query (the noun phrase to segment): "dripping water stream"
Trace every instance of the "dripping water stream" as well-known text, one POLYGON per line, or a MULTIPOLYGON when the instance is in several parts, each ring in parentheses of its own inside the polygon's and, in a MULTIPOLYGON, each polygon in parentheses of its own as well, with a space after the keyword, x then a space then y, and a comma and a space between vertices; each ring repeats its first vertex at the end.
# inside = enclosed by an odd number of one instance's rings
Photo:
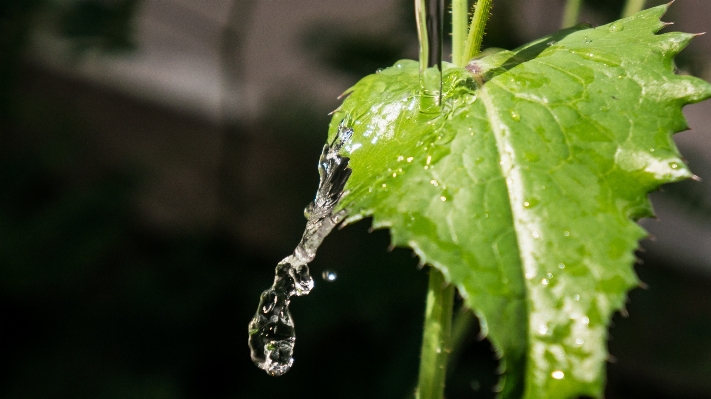
POLYGON ((283 259, 276 267, 273 285, 261 294, 257 312, 249 324, 249 345, 253 362, 271 376, 281 376, 292 367, 295 338, 294 324, 289 308, 291 297, 307 295, 315 284, 309 272, 308 264, 314 259, 317 250, 325 238, 346 216, 345 211, 333 213, 336 206, 344 194, 344 187, 352 171, 348 166, 349 158, 340 156, 338 152, 351 137, 354 131, 342 123, 333 142, 324 146, 318 165, 320 181, 315 199, 305 208, 305 215, 308 220, 301 240, 292 254, 283 259))

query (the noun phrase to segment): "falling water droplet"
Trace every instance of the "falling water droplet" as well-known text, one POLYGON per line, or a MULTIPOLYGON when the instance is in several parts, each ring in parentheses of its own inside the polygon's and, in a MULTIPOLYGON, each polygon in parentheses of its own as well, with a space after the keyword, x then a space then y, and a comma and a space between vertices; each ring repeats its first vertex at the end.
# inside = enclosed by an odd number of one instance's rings
POLYGON ((328 270, 324 270, 322 273, 322 278, 324 281, 331 282, 335 281, 337 279, 337 275, 334 271, 328 270))
POLYGON ((352 137, 353 130, 345 126, 342 122, 337 135, 333 142, 324 146, 319 162, 320 183, 314 200, 307 208, 308 220, 302 239, 292 254, 285 258, 276 266, 274 284, 261 294, 257 312, 249 324, 249 337, 248 342, 253 362, 272 376, 280 376, 287 372, 293 364, 293 353, 295 342, 294 324, 289 308, 291 297, 307 295, 315 285, 307 264, 314 259, 316 251, 326 237, 347 215, 342 211, 334 214, 333 211, 343 195, 343 189, 351 174, 351 170, 348 166, 349 158, 338 155, 340 148, 352 137))

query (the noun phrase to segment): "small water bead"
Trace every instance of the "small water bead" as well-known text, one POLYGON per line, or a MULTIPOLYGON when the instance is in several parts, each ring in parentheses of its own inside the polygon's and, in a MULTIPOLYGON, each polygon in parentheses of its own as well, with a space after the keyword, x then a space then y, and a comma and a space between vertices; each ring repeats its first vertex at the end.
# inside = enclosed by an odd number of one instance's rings
POLYGON ((563 379, 565 376, 564 372, 560 370, 556 370, 551 373, 552 378, 559 380, 563 379))
POLYGON ((337 279, 337 275, 334 271, 328 270, 324 270, 322 273, 322 278, 324 281, 331 282, 335 281, 337 279))
POLYGON ((573 299, 576 301, 578 301, 582 298, 581 297, 579 294, 575 294, 577 295, 574 295, 573 299))
POLYGON ((440 199, 440 200, 444 202, 448 199, 444 196, 441 196, 440 199))
POLYGON ((590 38, 586 36, 586 37, 583 38, 583 43, 588 44, 592 42, 592 38, 591 40, 590 38))
POLYGON ((579 338, 575 339, 575 344, 578 346, 582 346, 584 344, 584 340, 582 338, 579 338))
POLYGON ((415 158, 411 157, 410 157, 406 158, 406 159, 408 163, 413 162, 411 161, 415 158))
POLYGON ((668 165, 673 169, 677 169, 679 168, 679 164, 676 162, 672 162, 668 165))
POLYGON ((540 234, 537 232, 535 231, 531 233, 531 236, 535 239, 536 239, 540 238, 540 234))
POLYGON ((430 181, 430 185, 431 183, 433 186, 437 186, 440 184, 436 181, 438 180, 433 179, 430 181))
POLYGON ((624 30, 624 26, 622 23, 616 22, 610 25, 608 29, 610 33, 611 32, 619 32, 624 30))
POLYGON ((559 263, 558 266, 558 268, 562 270, 563 269, 565 269, 566 265, 563 263, 559 263))
POLYGON ((511 109, 510 114, 511 118, 515 121, 517 122, 521 120, 521 117, 516 111, 512 110, 511 109))
POLYGON ((549 284, 549 279, 545 278, 541 280, 541 284, 544 286, 548 286, 549 284))
POLYGON ((585 316, 581 318, 581 323, 585 325, 589 325, 589 323, 590 321, 588 317, 585 316))
POLYGON ((566 237, 569 237, 570 236, 570 232, 568 231, 564 231, 563 235, 566 237))
POLYGON ((523 202, 524 209, 525 208, 532 208, 539 204, 540 201, 536 198, 530 198, 523 202))

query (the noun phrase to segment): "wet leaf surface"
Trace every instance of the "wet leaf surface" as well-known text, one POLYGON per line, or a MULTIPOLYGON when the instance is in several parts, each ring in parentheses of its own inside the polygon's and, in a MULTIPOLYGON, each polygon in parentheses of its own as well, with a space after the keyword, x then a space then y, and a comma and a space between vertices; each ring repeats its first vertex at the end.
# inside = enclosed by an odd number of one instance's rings
POLYGON ((670 136, 687 128, 680 108, 711 96, 709 84, 692 77, 675 75, 672 59, 694 36, 687 33, 654 34, 666 25, 659 20, 668 6, 660 6, 602 27, 569 29, 512 51, 501 51, 473 61, 466 68, 444 67, 444 92, 441 113, 420 113, 418 66, 414 61, 402 61, 357 83, 334 116, 329 132, 332 140, 342 120, 355 134, 343 152, 353 170, 341 206, 350 210, 350 222, 372 215, 374 227, 389 228, 394 245, 411 247, 423 261, 440 269, 479 316, 482 328, 502 358, 502 398, 567 398, 583 395, 601 397, 604 385, 607 329, 611 315, 623 305, 628 290, 638 284, 632 265, 638 240, 646 234, 634 221, 652 213, 646 194, 662 184, 691 177, 670 136))

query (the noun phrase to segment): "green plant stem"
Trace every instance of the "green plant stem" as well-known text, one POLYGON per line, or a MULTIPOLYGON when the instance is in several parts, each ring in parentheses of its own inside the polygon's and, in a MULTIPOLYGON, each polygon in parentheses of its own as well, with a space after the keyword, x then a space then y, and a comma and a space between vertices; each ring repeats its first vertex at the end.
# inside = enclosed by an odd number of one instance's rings
POLYGON ((449 345, 454 294, 454 286, 447 283, 443 275, 438 269, 431 267, 429 273, 429 281, 421 355, 417 399, 443 399, 446 374, 447 358, 450 351, 449 345))
POLYGON ((627 0, 625 7, 623 10, 622 17, 628 17, 640 11, 644 8, 645 2, 645 0, 627 0))
POLYGON ((448 362, 448 366, 453 366, 457 363, 466 340, 475 324, 475 316, 469 309, 462 305, 454 318, 452 325, 450 340, 450 352, 448 362))
POLYGON ((568 28, 573 26, 577 24, 579 17, 582 1, 583 0, 567 0, 565 7, 562 21, 561 28, 568 28))
POLYGON ((468 4, 468 0, 452 0, 452 63, 460 67, 464 66, 467 60, 462 56, 465 48, 465 43, 467 38, 468 18, 468 13, 469 9, 468 4))
POLYGON ((492 4, 492 0, 479 0, 476 4, 474 13, 469 30, 462 61, 464 64, 480 52, 486 24, 490 15, 492 4))

